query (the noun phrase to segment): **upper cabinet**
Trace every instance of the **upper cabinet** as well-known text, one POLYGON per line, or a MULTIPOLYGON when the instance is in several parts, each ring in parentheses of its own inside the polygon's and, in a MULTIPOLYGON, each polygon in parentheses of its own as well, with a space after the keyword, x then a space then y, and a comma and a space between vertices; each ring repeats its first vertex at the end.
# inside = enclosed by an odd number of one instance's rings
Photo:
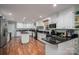
POLYGON ((79 28, 79 6, 76 6, 75 9, 75 28, 79 28))
POLYGON ((79 28, 79 16, 76 16, 75 19, 75 28, 79 28))

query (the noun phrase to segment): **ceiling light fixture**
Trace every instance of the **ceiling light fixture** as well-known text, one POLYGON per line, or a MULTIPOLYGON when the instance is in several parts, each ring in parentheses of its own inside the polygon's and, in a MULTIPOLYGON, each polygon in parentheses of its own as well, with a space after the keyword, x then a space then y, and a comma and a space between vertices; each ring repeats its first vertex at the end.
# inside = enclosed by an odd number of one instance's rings
POLYGON ((42 18, 42 16, 39 17, 42 18))
POLYGON ((27 17, 23 17, 23 20, 27 19, 25 18, 27 17))
POLYGON ((53 4, 54 7, 58 6, 56 5, 58 4, 53 4))
POLYGON ((12 13, 7 14, 10 15, 12 15, 12 13))
POLYGON ((52 18, 49 17, 48 19, 50 20, 52 18))

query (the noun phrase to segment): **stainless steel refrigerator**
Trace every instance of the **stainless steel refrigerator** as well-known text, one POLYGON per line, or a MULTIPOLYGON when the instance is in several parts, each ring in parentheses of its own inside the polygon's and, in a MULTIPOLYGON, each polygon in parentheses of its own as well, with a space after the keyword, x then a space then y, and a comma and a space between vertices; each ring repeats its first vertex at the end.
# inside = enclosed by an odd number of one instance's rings
POLYGON ((7 24, 6 19, 3 18, 3 16, 0 16, 0 48, 3 48, 7 43, 7 32, 8 34, 7 29, 7 24))

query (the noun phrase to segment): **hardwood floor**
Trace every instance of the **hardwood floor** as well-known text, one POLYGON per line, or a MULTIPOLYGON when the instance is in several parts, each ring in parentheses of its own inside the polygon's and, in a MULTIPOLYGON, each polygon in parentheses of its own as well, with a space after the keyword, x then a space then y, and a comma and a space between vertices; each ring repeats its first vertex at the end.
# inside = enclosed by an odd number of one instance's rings
POLYGON ((31 37, 29 43, 25 44, 22 44, 20 39, 16 38, 14 39, 13 39, 7 44, 5 48, 3 48, 4 52, 4 54, 11 55, 44 55, 45 53, 45 44, 38 40, 36 40, 32 38, 31 37))

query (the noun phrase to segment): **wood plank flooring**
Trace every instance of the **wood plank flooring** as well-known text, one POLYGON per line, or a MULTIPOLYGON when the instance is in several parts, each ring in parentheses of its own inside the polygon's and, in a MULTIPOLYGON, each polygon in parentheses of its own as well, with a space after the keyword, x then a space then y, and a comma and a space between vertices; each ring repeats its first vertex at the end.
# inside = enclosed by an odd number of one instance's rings
POLYGON ((20 39, 18 38, 14 38, 16 39, 13 39, 8 43, 4 49, 3 48, 4 52, 3 50, 4 53, 4 54, 11 55, 44 55, 45 53, 45 44, 38 40, 36 40, 32 38, 31 37, 29 43, 25 44, 22 44, 20 39))

